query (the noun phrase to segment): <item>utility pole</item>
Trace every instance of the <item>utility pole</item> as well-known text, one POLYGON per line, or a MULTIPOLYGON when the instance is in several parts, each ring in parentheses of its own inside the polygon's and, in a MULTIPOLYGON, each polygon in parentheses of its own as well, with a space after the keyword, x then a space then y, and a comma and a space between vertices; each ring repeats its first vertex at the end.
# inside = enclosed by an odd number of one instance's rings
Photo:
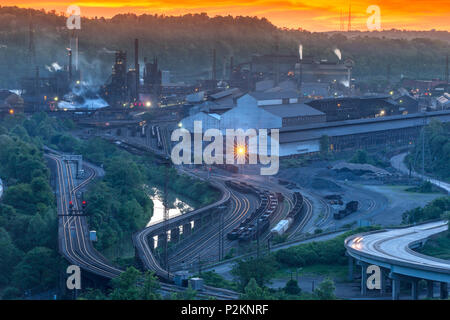
POLYGON ((426 119, 424 116, 422 131, 422 179, 425 180, 425 172, 424 168, 425 164, 425 133, 426 119))
POLYGON ((224 242, 223 238, 224 232, 224 214, 223 210, 221 210, 220 217, 220 222, 219 241, 219 259, 217 260, 221 261, 223 259, 224 253, 224 242))
POLYGON ((163 207, 164 207, 163 215, 164 233, 164 259, 166 270, 167 268, 168 278, 170 275, 170 268, 168 258, 168 222, 169 218, 168 203, 168 171, 169 163, 167 157, 163 163, 165 167, 164 191, 163 207))
POLYGON ((259 218, 257 218, 257 221, 256 226, 257 224, 256 232, 257 248, 257 257, 258 259, 260 255, 259 240, 259 218))

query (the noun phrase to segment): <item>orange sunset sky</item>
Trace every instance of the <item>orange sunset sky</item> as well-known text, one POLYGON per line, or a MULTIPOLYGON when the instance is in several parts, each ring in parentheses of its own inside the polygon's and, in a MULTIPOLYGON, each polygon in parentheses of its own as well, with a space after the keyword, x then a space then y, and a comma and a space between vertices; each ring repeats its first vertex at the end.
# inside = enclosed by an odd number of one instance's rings
MULTIPOLYGON (((155 0, 140 0, 128 1, 124 0, 94 1, 80 1, 76 2, 51 0, 1 0, 1 5, 50 10, 54 9, 58 12, 65 12, 69 4, 75 4, 80 7, 82 16, 99 16, 110 17, 118 13, 155 14, 178 15, 182 14, 206 12, 209 16, 222 15, 237 15, 265 17, 279 27, 300 28, 312 31, 320 31, 339 30, 341 11, 345 19, 345 31, 347 27, 347 20, 350 2, 346 0, 337 1, 321 0, 219 0, 212 1, 172 0, 165 1, 155 0)), ((363 31, 367 30, 366 22, 368 15, 365 11, 369 5, 378 5, 381 10, 381 25, 382 29, 428 30, 433 29, 450 31, 450 0, 429 0, 425 1, 409 0, 385 0, 381 1, 369 0, 351 0, 352 28, 363 31)))

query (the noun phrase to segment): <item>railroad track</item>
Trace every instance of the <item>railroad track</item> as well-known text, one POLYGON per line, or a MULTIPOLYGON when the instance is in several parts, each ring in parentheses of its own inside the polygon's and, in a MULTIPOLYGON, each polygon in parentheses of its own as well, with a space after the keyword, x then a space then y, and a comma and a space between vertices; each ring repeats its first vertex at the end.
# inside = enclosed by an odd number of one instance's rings
MULTIPOLYGON (((59 217, 59 237, 60 241, 59 245, 61 254, 71 263, 79 266, 83 269, 109 279, 119 276, 123 271, 110 264, 93 246, 89 238, 89 231, 85 216, 70 216, 69 202, 71 201, 75 210, 80 210, 80 205, 75 194, 97 177, 97 172, 88 166, 89 177, 75 187, 71 166, 67 162, 65 165, 58 155, 46 154, 47 157, 55 161, 57 169, 58 189, 58 211, 63 215, 59 217)), ((198 297, 208 298, 213 297, 224 300, 237 299, 239 295, 229 290, 205 286, 204 290, 198 293, 198 297)), ((168 292, 181 292, 186 289, 182 287, 161 283, 161 290, 168 292)))
MULTIPOLYGON (((156 275, 164 279, 171 280, 173 279, 173 274, 161 267, 161 266, 154 255, 152 249, 149 244, 148 238, 162 233, 164 228, 164 223, 159 223, 150 226, 133 235, 133 241, 138 253, 139 257, 142 261, 145 268, 155 271, 156 275)), ((194 211, 169 219, 169 223, 175 223, 179 219, 184 219, 191 217, 192 219, 203 212, 222 205, 228 201, 231 196, 230 191, 221 184, 213 182, 213 184, 222 191, 222 196, 220 200, 214 203, 194 211)))
POLYGON ((121 270, 105 262, 106 260, 93 248, 92 244, 88 238, 88 233, 87 224, 84 217, 78 216, 70 216, 69 202, 71 201, 75 210, 79 210, 79 203, 76 194, 79 190, 83 188, 94 179, 97 175, 96 171, 88 167, 90 173, 89 177, 77 186, 74 186, 73 178, 71 169, 68 163, 64 164, 62 160, 57 156, 48 154, 46 156, 56 162, 57 167, 58 185, 59 196, 58 199, 58 211, 63 215, 59 217, 59 245, 60 251, 70 262, 79 266, 95 274, 108 278, 113 278, 120 274, 121 270))
POLYGON ((317 227, 321 227, 322 226, 326 223, 329 218, 331 214, 331 210, 330 207, 326 201, 320 197, 318 197, 318 198, 322 205, 325 208, 325 212, 323 217, 315 224, 317 227))
MULTIPOLYGON (((207 251, 217 244, 219 237, 220 226, 216 226, 212 228, 198 239, 192 242, 181 250, 177 251, 174 257, 170 261, 171 265, 176 265, 180 263, 187 263, 187 256, 191 256, 191 261, 198 257, 201 252, 203 257, 207 256, 207 251)), ((232 213, 226 218, 226 222, 224 224, 224 235, 229 231, 230 231, 246 216, 250 209, 250 202, 246 196, 242 195, 242 197, 236 196, 236 193, 230 190, 231 198, 234 204, 232 213)))
POLYGON ((292 240, 293 239, 300 235, 300 231, 302 231, 302 230, 310 220, 312 216, 313 212, 313 206, 311 201, 305 196, 303 196, 303 202, 304 208, 303 206, 302 210, 306 210, 305 214, 301 220, 294 228, 290 233, 288 236, 288 240, 292 240))

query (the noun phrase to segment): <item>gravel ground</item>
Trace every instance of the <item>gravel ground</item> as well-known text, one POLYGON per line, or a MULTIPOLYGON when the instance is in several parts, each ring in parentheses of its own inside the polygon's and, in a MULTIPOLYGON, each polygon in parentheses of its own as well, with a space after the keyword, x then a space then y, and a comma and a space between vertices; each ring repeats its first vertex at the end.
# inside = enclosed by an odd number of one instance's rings
MULTIPOLYGON (((434 199, 443 195, 437 193, 425 194, 408 192, 404 191, 409 186, 384 185, 383 181, 372 177, 355 175, 351 172, 339 172, 330 169, 335 162, 318 161, 312 163, 306 167, 291 168, 281 170, 278 176, 279 178, 295 182, 302 188, 311 193, 314 199, 312 199, 317 208, 320 202, 323 207, 323 196, 331 194, 340 194, 344 203, 354 200, 359 201, 359 207, 358 211, 340 220, 334 220, 332 215, 343 207, 336 205, 330 206, 331 213, 326 221, 320 224, 320 229, 332 229, 340 227, 347 224, 354 223, 358 225, 367 224, 378 224, 386 226, 400 224, 402 220, 402 215, 404 211, 410 210, 419 206, 423 206, 434 199)), ((314 216, 311 220, 311 224, 315 221, 320 221, 317 210, 314 210, 314 216)), ((313 229, 311 225, 307 230, 313 229)))

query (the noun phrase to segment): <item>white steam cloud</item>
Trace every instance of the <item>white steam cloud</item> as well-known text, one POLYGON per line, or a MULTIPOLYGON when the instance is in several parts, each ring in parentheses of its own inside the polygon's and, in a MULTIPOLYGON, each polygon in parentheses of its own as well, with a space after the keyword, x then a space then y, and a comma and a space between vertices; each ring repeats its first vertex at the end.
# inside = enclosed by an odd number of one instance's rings
POLYGON ((341 51, 337 48, 336 48, 332 51, 335 53, 339 60, 342 60, 342 55, 341 51))
POLYGON ((62 68, 57 62, 53 62, 55 63, 51 63, 53 64, 51 65, 54 70, 57 71, 61 70, 62 68))

